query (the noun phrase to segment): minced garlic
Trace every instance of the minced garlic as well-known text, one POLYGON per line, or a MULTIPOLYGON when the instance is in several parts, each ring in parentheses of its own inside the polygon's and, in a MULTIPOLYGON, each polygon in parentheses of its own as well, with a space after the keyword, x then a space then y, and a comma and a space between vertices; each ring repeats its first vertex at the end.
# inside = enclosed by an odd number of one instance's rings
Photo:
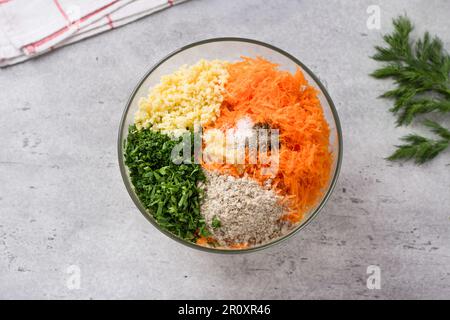
POLYGON ((210 61, 202 59, 194 65, 190 66, 183 66, 172 74, 161 77, 161 82, 151 89, 147 98, 142 98, 139 102, 139 109, 135 115, 135 123, 138 129, 145 127, 149 127, 153 130, 166 133, 181 132, 186 131, 194 127, 194 124, 205 125, 217 118, 223 98, 224 87, 228 78, 227 65, 227 61, 215 60, 210 61))

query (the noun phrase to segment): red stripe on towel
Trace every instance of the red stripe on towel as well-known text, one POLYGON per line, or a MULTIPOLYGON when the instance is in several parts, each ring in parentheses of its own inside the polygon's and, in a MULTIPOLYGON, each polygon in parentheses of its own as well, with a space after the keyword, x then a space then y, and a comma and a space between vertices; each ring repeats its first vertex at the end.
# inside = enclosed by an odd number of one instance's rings
POLYGON ((59 11, 67 22, 70 23, 71 23, 70 19, 69 18, 63 9, 58 0, 53 0, 53 1, 58 9, 59 11))
POLYGON ((108 19, 108 24, 112 30, 114 27, 113 22, 109 14, 107 16, 106 14, 107 21, 108 19))
POLYGON ((83 22, 93 16, 107 8, 119 1, 120 0, 116 0, 96 10, 92 12, 84 17, 83 17, 77 22, 83 22))
POLYGON ((86 21, 86 20, 102 11, 119 1, 120 0, 116 0, 94 11, 83 17, 77 21, 72 22, 70 25, 63 28, 44 38, 40 40, 25 46, 25 49, 28 54, 31 54, 35 52, 37 47, 41 46, 46 43, 52 40, 68 31, 72 25, 81 23, 82 22, 86 21))

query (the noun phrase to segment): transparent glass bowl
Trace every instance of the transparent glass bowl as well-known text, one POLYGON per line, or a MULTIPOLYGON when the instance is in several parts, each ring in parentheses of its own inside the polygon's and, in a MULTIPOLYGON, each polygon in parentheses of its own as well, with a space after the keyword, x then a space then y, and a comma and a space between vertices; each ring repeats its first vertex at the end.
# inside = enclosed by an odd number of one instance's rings
POLYGON ((164 58, 151 68, 139 82, 129 98, 121 120, 118 138, 118 155, 121 174, 125 185, 133 201, 141 212, 156 228, 169 237, 189 247, 209 252, 222 253, 242 253, 256 251, 273 245, 287 239, 305 227, 321 210, 330 196, 337 181, 342 160, 342 132, 337 112, 332 100, 324 87, 317 77, 302 63, 296 58, 280 49, 268 44, 254 40, 239 38, 214 38, 190 44, 175 51, 164 58), (270 61, 279 64, 279 68, 294 73, 299 66, 309 83, 319 91, 318 95, 327 121, 330 128, 330 141, 329 145, 333 155, 332 171, 328 185, 321 199, 318 199, 316 207, 311 209, 300 224, 286 235, 263 245, 242 249, 223 249, 204 247, 184 240, 161 228, 151 215, 140 202, 131 183, 127 169, 124 163, 124 142, 127 137, 129 125, 133 124, 135 113, 138 109, 138 102, 141 97, 146 97, 150 88, 159 83, 161 76, 172 73, 184 64, 193 65, 201 59, 218 59, 230 61, 239 60, 241 56, 255 57, 261 56, 270 61))

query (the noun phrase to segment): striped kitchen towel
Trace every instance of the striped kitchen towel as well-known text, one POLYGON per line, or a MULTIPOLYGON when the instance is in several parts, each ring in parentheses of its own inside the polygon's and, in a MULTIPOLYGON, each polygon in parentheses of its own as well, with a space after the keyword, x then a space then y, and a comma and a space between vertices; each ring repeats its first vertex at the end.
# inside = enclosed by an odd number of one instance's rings
POLYGON ((145 16, 187 0, 68 0, 0 0, 0 68, 24 61, 57 48, 126 24, 145 16))

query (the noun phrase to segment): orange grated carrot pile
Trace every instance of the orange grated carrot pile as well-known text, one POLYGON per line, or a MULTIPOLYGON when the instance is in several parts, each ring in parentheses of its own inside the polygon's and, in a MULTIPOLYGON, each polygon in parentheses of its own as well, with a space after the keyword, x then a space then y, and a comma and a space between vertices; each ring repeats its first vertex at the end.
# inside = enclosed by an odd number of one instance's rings
MULTIPOLYGON (((207 237, 201 236, 197 239, 196 243, 197 245, 204 246, 208 246, 211 244, 212 244, 216 243, 215 239, 211 237, 207 237)), ((247 243, 235 243, 229 245, 229 248, 234 249, 244 249, 249 247, 249 244, 247 243)))
MULTIPOLYGON (((270 127, 279 129, 280 135, 279 163, 277 172, 271 186, 289 202, 290 212, 286 215, 286 219, 294 223, 301 220, 305 212, 317 202, 329 180, 330 171, 332 162, 332 155, 329 149, 329 128, 324 116, 322 108, 315 89, 308 84, 301 71, 297 70, 294 76, 289 72, 279 70, 277 65, 259 57, 255 59, 244 57, 242 61, 229 64, 228 68, 229 78, 225 86, 225 94, 218 119, 206 128, 226 129, 235 126, 238 120, 246 116, 251 118, 254 123, 267 123, 270 127)), ((254 178, 262 184, 268 179, 261 174, 261 164, 249 164, 244 165, 222 164, 214 163, 202 164, 207 170, 216 170, 222 173, 237 176, 242 176, 246 174, 254 178)))

